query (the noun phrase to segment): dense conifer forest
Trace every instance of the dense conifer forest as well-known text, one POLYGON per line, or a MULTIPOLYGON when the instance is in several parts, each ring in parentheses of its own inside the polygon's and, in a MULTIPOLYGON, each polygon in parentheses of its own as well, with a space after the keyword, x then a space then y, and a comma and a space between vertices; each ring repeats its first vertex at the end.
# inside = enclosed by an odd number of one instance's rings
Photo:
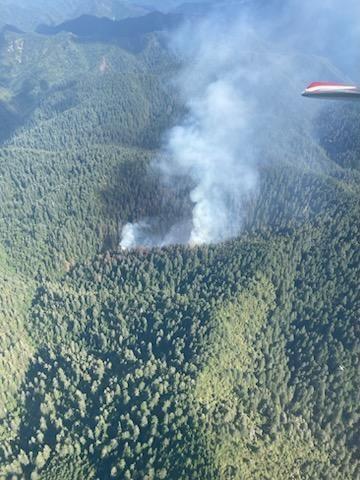
POLYGON ((298 129, 288 142, 297 146, 276 145, 260 165, 258 191, 250 198, 242 234, 221 244, 198 246, 173 245, 162 248, 123 250, 119 247, 121 230, 125 223, 156 215, 163 224, 188 217, 191 207, 186 178, 174 188, 162 183, 149 165, 160 153, 162 133, 183 115, 183 105, 170 79, 179 66, 167 49, 162 35, 152 31, 129 41, 83 41, 66 31, 54 36, 3 30, 0 40, 0 479, 82 480, 97 479, 261 480, 353 480, 359 478, 359 293, 360 237, 359 106, 333 105, 322 111, 318 124, 319 147, 313 144, 308 131, 298 129))

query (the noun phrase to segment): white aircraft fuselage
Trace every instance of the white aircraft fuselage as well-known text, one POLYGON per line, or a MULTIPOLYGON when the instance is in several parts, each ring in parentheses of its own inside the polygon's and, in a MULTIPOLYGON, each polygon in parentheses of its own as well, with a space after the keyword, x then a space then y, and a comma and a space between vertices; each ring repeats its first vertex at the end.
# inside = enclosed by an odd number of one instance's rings
POLYGON ((302 92, 302 96, 313 98, 332 99, 341 99, 356 100, 360 100, 360 87, 353 85, 347 84, 343 84, 327 82, 313 82, 302 92))

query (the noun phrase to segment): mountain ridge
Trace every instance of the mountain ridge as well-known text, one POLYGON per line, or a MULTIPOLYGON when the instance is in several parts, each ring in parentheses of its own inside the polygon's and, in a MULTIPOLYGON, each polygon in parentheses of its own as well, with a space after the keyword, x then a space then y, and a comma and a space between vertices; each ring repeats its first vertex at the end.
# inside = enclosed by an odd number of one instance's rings
POLYGON ((183 16, 179 14, 164 14, 160 12, 152 12, 146 15, 134 18, 130 18, 122 20, 112 20, 106 17, 100 18, 89 15, 83 15, 73 20, 70 20, 56 26, 52 26, 40 25, 36 30, 37 33, 47 35, 54 35, 63 31, 69 32, 79 37, 100 39, 102 40, 123 37, 143 35, 157 31, 169 30, 178 26, 183 19, 183 16))
POLYGON ((0 25, 8 23, 15 23, 16 26, 26 31, 34 31, 37 26, 41 23, 51 24, 55 25, 70 19, 85 14, 100 16, 106 16, 110 18, 119 19, 134 16, 143 15, 155 9, 148 6, 140 6, 135 2, 131 2, 124 0, 79 0, 76 2, 70 2, 66 0, 54 0, 50 3, 42 0, 33 0, 25 3, 20 0, 13 0, 10 2, 6 0, 0 0, 0 25))

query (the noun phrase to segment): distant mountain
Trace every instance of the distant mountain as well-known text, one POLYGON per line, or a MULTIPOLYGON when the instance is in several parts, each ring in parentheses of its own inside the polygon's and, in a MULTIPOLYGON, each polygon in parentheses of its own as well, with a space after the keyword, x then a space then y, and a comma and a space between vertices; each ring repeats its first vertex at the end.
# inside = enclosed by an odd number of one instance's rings
MULTIPOLYGON (((91 112, 112 112, 121 116, 124 106, 116 107, 117 100, 122 101, 122 91, 128 102, 133 97, 135 103, 140 102, 133 109, 141 112, 146 101, 143 96, 151 98, 148 111, 150 115, 158 116, 158 111, 153 110, 154 104, 155 88, 152 84, 152 73, 148 82, 142 78, 147 70, 153 73, 171 70, 173 67, 165 46, 157 33, 119 38, 110 42, 106 36, 103 42, 81 41, 71 33, 66 32, 55 35, 41 35, 33 33, 19 33, 4 31, 0 36, 0 141, 5 139, 26 120, 36 124, 41 116, 43 122, 52 119, 54 111, 58 119, 69 110, 73 114, 91 101, 91 112), (35 121, 31 120, 34 110, 38 108, 35 121), (131 85, 131 92, 123 91, 126 85, 131 85), (149 85, 151 91, 144 93, 149 85), (134 77, 141 76, 137 81, 134 77)), ((96 139, 95 131, 99 126, 97 116, 92 120, 84 110, 80 115, 87 119, 88 135, 96 139)), ((106 131, 111 132, 121 124, 121 119, 108 117, 106 131)), ((80 120, 71 121, 69 127, 71 132, 80 120)), ((48 128, 54 133, 63 129, 52 126, 48 128)), ((164 99, 164 92, 160 91, 158 99, 164 99)), ((139 124, 135 135, 140 139, 139 124)), ((102 25, 104 19, 93 19, 102 25)), ((126 129, 122 128, 120 132, 125 133, 126 129)))
POLYGON ((19 33, 23 33, 22 30, 13 25, 9 24, 6 24, 2 27, 1 32, 2 33, 8 32, 19 33))
POLYGON ((50 2, 43 0, 32 0, 28 2, 21 0, 0 0, 0 28, 6 24, 11 24, 25 31, 34 31, 39 24, 50 25, 54 26, 83 15, 89 15, 101 17, 107 17, 114 20, 120 20, 126 18, 142 16, 152 11, 160 11, 164 13, 180 13, 192 16, 202 15, 214 8, 222 11, 231 9, 236 5, 254 5, 262 8, 268 8, 269 4, 273 7, 275 1, 280 3, 284 0, 273 0, 269 3, 262 0, 199 0, 195 1, 173 0, 78 0, 74 1, 66 0, 54 0, 50 2))
POLYGON ((100 16, 105 16, 115 19, 119 19, 143 15, 155 9, 150 6, 140 6, 135 3, 124 0, 78 0, 74 2, 67 0, 52 0, 50 3, 43 0, 33 0, 30 2, 25 2, 21 0, 0 0, 0 27, 6 24, 13 24, 22 29, 28 31, 33 31, 41 23, 54 25, 79 16, 84 14, 100 16))
POLYGON ((177 14, 165 14, 158 12, 153 12, 144 16, 116 21, 105 17, 101 18, 87 15, 83 15, 76 19, 65 22, 57 26, 40 25, 37 29, 37 33, 48 35, 54 35, 63 31, 72 33, 80 37, 95 38, 104 40, 119 37, 136 36, 158 31, 170 29, 179 25, 183 17, 177 14))

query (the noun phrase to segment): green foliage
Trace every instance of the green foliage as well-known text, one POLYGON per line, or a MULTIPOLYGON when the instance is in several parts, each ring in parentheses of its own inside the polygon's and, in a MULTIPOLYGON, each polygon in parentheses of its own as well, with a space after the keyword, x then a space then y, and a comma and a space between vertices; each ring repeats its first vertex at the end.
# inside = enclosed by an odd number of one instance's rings
POLYGON ((131 192, 126 185, 133 175, 135 179, 146 172, 145 164, 149 154, 143 151, 118 147, 91 147, 72 151, 54 152, 13 148, 0 150, 0 169, 1 173, 0 208, 3 220, 0 225, 0 240, 13 258, 13 262, 22 271, 29 273, 40 272, 44 274, 59 270, 68 270, 77 259, 86 257, 100 251, 104 248, 117 245, 121 218, 125 221, 130 218, 136 204, 135 192, 131 192), (119 189, 118 194, 128 201, 122 204, 114 200, 110 194, 115 188, 115 182, 119 189), (125 181, 124 173, 128 175, 125 181))
POLYGON ((307 134, 295 131, 289 136, 297 148, 276 143, 261 165, 258 197, 249 199, 245 230, 240 237, 223 244, 192 248, 179 246, 119 252, 119 233, 124 222, 158 216, 160 229, 189 216, 188 183, 182 181, 174 188, 162 185, 149 166, 165 126, 172 123, 180 110, 173 92, 165 85, 165 69, 175 68, 156 35, 150 35, 140 50, 131 51, 112 44, 77 42, 66 34, 51 38, 7 32, 0 60, 5 68, 0 91, 0 119, 15 119, 4 135, 0 155, 0 474, 6 478, 75 479, 177 479, 181 480, 276 479, 356 479, 359 475, 357 429, 359 418, 359 345, 356 327, 359 308, 359 198, 358 147, 353 134, 342 152, 329 146, 330 133, 323 132, 323 149, 313 143, 307 134), (46 48, 50 56, 39 55, 46 48))
MULTIPOLYGON (((27 373, 19 434, 30 463, 22 467, 24 472, 43 468, 43 450, 47 444, 53 456, 84 455, 102 479, 121 471, 126 476, 151 476, 165 468, 170 478, 289 478, 353 478, 356 473, 356 426, 357 358, 358 346, 354 332, 357 295, 355 279, 359 253, 355 248, 357 227, 349 211, 347 218, 335 217, 331 232, 324 219, 318 227, 303 227, 291 236, 267 234, 219 246, 194 249, 177 248, 101 256, 86 265, 78 265, 59 282, 50 282, 40 288, 34 300, 30 319, 33 342, 38 345, 38 353, 27 373), (345 298, 342 288, 347 291, 346 310, 342 307, 345 298), (332 291, 336 271, 337 293, 332 291), (326 318, 331 319, 331 329, 326 327, 326 318), (341 403, 335 393, 341 391, 341 403)), ((18 445, 14 441, 8 447, 13 454, 9 460, 14 470, 19 463, 18 445)))
POLYGON ((321 140, 332 159, 337 163, 347 168, 360 169, 359 150, 360 147, 358 135, 358 118, 359 112, 357 106, 346 104, 338 108, 327 108, 323 116, 327 121, 319 122, 318 129, 321 140))
POLYGON ((9 432, 1 426, 1 421, 7 414, 7 412, 12 410, 16 404, 16 394, 24 378, 33 349, 32 343, 26 330, 24 321, 30 302, 30 296, 28 292, 31 287, 23 276, 17 274, 10 266, 3 249, 0 246, 0 359, 0 440, 9 436, 9 432))

